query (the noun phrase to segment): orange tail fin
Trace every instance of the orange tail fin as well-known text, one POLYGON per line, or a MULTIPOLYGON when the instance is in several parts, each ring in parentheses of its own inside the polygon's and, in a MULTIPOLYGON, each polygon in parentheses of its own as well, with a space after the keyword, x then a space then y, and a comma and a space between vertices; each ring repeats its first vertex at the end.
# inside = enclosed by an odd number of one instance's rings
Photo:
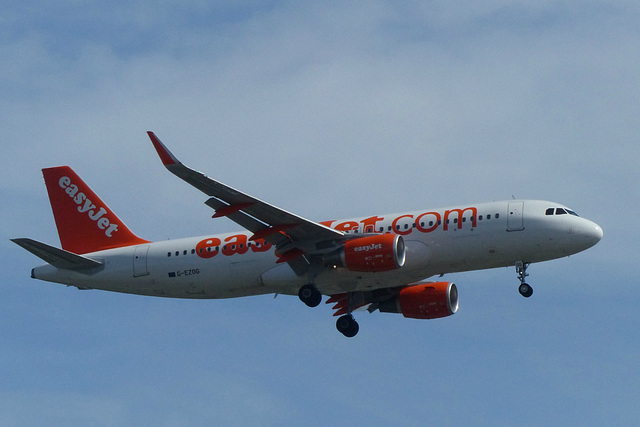
POLYGON ((119 247, 148 243, 148 241, 140 238, 130 231, 126 226, 69 166, 61 166, 42 170, 61 243, 63 249, 78 254, 82 254, 119 247))

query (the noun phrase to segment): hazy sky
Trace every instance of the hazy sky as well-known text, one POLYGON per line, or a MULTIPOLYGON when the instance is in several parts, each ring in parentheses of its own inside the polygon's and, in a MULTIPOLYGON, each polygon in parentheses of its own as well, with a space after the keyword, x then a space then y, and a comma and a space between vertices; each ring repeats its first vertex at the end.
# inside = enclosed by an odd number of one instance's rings
POLYGON ((346 2, 240 1, 10 2, 0 7, 0 123, 3 157, 0 185, 2 280, 0 344, 0 426, 68 425, 123 426, 249 425, 639 425, 640 294, 636 270, 639 233, 633 222, 639 208, 640 106, 640 5, 631 1, 346 2), (59 246, 40 168, 68 164, 142 237, 156 240, 237 230, 228 219, 212 220, 205 196, 164 170, 144 132, 153 129, 183 162, 250 194, 308 218, 324 220, 512 198, 551 199, 602 225, 605 239, 583 254, 530 267, 533 298, 520 297, 514 268, 446 275, 459 286, 461 302, 457 315, 436 321, 410 320, 398 315, 357 313, 361 333, 352 340, 339 334, 328 305, 309 310, 297 298, 265 296, 217 301, 185 301, 77 290, 28 278, 39 260, 7 239, 26 236, 59 246))

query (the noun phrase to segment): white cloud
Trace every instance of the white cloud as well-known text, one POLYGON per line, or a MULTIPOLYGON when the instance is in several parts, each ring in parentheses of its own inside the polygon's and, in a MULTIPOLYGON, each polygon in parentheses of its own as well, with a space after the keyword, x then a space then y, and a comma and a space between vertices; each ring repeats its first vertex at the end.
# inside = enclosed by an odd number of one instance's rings
MULTIPOLYGON (((633 273, 626 253, 634 253, 637 234, 624 214, 637 207, 638 55, 637 5, 630 2, 418 2, 410 4, 326 2, 320 5, 285 2, 249 2, 222 6, 197 1, 179 4, 148 2, 82 5, 72 2, 53 7, 43 3, 5 15, 0 72, 0 126, 3 130, 2 209, 6 282, 5 311, 27 344, 40 345, 40 328, 59 344, 60 357, 82 362, 75 353, 86 344, 86 355, 103 355, 99 362, 84 362, 81 367, 113 369, 115 375, 100 374, 102 391, 76 375, 58 395, 27 381, 21 390, 15 383, 32 375, 5 353, 4 366, 15 371, 15 382, 3 384, 3 418, 36 424, 47 414, 78 423, 104 415, 105 424, 131 424, 154 416, 144 406, 158 387, 166 396, 151 406, 157 421, 175 425, 212 418, 247 421, 259 416, 268 423, 305 420, 310 411, 320 420, 359 419, 375 410, 382 420, 392 419, 400 401, 408 423, 435 411, 451 424, 513 420, 514 409, 502 413, 485 388, 514 405, 523 391, 531 389, 538 413, 527 412, 534 424, 550 414, 544 407, 570 394, 549 364, 577 366, 563 377, 586 389, 569 400, 570 412, 586 424, 579 411, 603 396, 597 387, 612 379, 619 388, 606 402, 634 415, 624 395, 630 384, 620 373, 630 362, 622 356, 598 371, 603 355, 583 349, 598 320, 608 327, 595 331, 595 337, 634 353, 635 331, 612 335, 606 330, 637 321, 627 305, 612 307, 610 295, 624 288, 633 299, 633 273), (34 261, 5 239, 22 234, 55 243, 55 230, 38 169, 68 162, 138 234, 155 239, 233 230, 235 224, 211 220, 203 197, 164 170, 143 133, 153 129, 184 162, 247 192, 314 220, 511 197, 546 198, 567 204, 603 225, 606 237, 594 249, 566 260, 535 266, 536 300, 515 302, 515 273, 502 270, 457 276, 464 304, 455 318, 424 324, 384 315, 363 316, 358 341, 344 342, 335 333, 328 310, 308 311, 294 300, 260 298, 224 301, 154 304, 128 296, 114 299, 26 281, 34 261), (80 317, 85 325, 86 341, 74 341, 67 325, 77 325, 80 317), (578 336, 577 344, 550 348, 549 332, 557 343, 578 336), (53 320, 35 317, 54 308, 67 315, 53 320), (136 375, 142 357, 166 368, 149 367, 136 375), (343 400, 364 395, 371 399, 352 406, 343 400), (256 404, 243 413, 238 395, 256 404), (30 412, 31 400, 44 402, 41 411, 30 412), (579 374, 596 371, 595 381, 587 381, 579 374), (221 373, 208 364, 214 358, 226 371, 221 373), (55 408, 68 400, 69 415, 55 408), (535 363, 530 373, 517 364, 535 363), (191 409, 189 393, 200 395, 191 409), (589 327, 570 321, 578 315, 589 327), (117 357, 129 350, 132 358, 117 357)), ((16 347, 27 361, 42 360, 20 346, 16 347)), ((6 341, 15 344, 15 336, 5 330, 6 341)), ((63 375, 52 370, 51 379, 60 380, 63 375)), ((592 422, 608 419, 603 411, 592 422)))

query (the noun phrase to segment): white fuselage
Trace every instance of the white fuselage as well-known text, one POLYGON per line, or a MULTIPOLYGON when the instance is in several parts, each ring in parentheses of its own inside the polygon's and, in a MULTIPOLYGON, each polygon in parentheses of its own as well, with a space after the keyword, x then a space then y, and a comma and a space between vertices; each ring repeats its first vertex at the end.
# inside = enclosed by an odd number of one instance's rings
MULTIPOLYGON (((353 233, 395 233, 403 236, 406 246, 406 264, 394 271, 372 273, 352 272, 345 268, 324 268, 313 280, 323 294, 330 295, 345 292, 401 286, 439 274, 508 266, 520 261, 528 263, 556 259, 582 251, 596 244, 602 236, 602 230, 595 223, 567 212, 562 205, 552 202, 529 200, 513 200, 440 209, 322 222, 333 229, 353 233), (560 208, 557 215, 551 208, 560 208)), ((299 288, 310 280, 307 275, 297 276, 287 263, 279 263, 272 246, 249 241, 251 233, 240 232, 220 235, 195 237, 118 248, 86 254, 90 258, 104 263, 103 267, 89 271, 60 270, 48 264, 33 269, 34 278, 86 288, 154 296, 188 298, 227 298, 272 293, 297 294, 299 288)))

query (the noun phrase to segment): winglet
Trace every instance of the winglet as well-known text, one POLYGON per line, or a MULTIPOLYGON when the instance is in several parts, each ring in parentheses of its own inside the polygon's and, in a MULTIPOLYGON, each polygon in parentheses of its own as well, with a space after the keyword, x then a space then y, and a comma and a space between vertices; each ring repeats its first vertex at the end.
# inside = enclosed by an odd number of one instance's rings
POLYGON ((147 133, 151 140, 162 162, 166 166, 168 166, 181 163, 178 160, 167 148, 160 140, 152 131, 148 131, 147 133))

